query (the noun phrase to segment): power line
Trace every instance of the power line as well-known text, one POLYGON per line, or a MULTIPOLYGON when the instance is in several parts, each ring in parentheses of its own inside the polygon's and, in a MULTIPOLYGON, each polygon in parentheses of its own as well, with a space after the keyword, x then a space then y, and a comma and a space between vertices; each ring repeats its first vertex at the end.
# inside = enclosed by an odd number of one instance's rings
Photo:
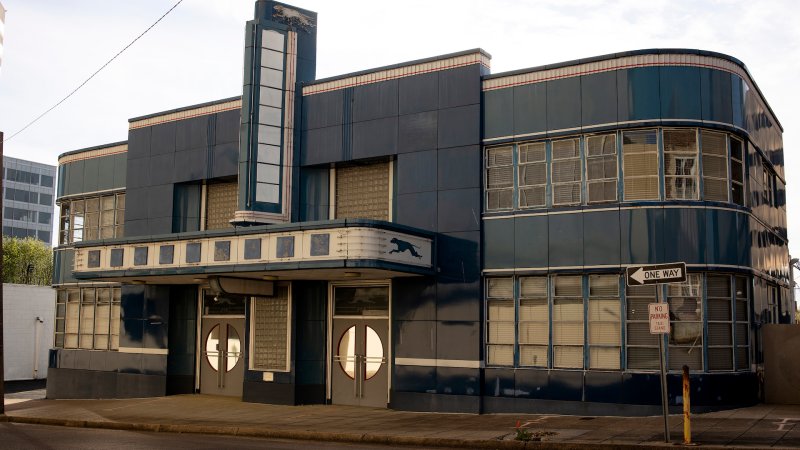
POLYGON ((3 143, 13 138, 24 131, 38 121, 47 114, 63 103, 73 95, 91 80, 106 67, 154 27, 179 5, 184 0, 178 0, 175 4, 152 24, 98 69, 90 76, 63 98, 23 127, 23 128, 17 131, 3 141, 3 143))

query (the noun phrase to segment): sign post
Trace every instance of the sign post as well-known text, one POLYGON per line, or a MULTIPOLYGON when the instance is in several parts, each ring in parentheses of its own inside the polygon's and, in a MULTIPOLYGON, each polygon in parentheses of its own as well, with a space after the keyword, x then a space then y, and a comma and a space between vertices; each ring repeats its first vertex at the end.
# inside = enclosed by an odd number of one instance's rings
POLYGON ((634 266, 626 268, 626 282, 627 286, 657 285, 657 303, 648 304, 648 314, 650 329, 650 334, 658 334, 662 407, 664 422, 664 438, 667 443, 671 442, 668 419, 668 402, 666 372, 666 361, 664 343, 664 335, 669 335, 670 327, 669 306, 663 297, 661 284, 686 282, 686 268, 684 262, 675 263, 641 266, 634 266))

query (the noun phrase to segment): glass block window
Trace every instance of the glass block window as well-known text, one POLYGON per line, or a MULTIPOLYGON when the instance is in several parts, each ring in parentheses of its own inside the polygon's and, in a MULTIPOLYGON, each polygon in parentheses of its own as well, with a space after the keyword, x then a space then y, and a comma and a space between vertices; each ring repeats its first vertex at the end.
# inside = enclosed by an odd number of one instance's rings
POLYGON ((681 129, 679 130, 663 130, 665 169, 665 190, 667 200, 679 199, 698 200, 698 173, 697 129, 681 129))
POLYGON ((552 163, 551 167, 552 193, 552 205, 568 205, 581 203, 582 175, 582 169, 579 138, 572 138, 552 141, 552 163))
POLYGON ((607 134, 603 135, 593 135, 585 137, 586 155, 587 203, 615 202, 617 198, 617 163, 616 134, 607 134))
POLYGON ((744 181, 744 160, 743 145, 741 140, 731 137, 729 141, 730 145, 731 183, 731 202, 745 206, 744 181))
POLYGON ((514 305, 513 278, 493 278, 487 279, 486 288, 486 352, 487 364, 491 365, 510 366, 514 365, 515 323, 515 310, 514 305))
POLYGON ((62 245, 89 240, 105 239, 124 236, 124 221, 125 197, 124 193, 89 197, 62 201, 60 205, 61 213, 59 243, 62 245))
POLYGON ((655 285, 647 286, 628 286, 626 290, 626 335, 627 369, 637 369, 658 370, 660 366, 659 358, 658 335, 650 334, 649 327, 649 315, 648 304, 657 302, 655 285))
POLYGON ((703 196, 704 200, 708 200, 724 202, 729 201, 727 144, 727 138, 725 133, 710 132, 703 130, 701 134, 701 140, 703 171, 703 196))
POLYGON ((537 277, 523 277, 519 279, 519 342, 520 366, 528 366, 547 367, 549 363, 549 342, 550 334, 548 293, 548 278, 543 276, 537 277))
POLYGON ((589 275, 589 298, 587 319, 588 323, 589 369, 609 369, 616 370, 620 369, 621 336, 621 308, 619 292, 619 275, 589 275))
POLYGON ((513 147, 507 146, 486 149, 486 158, 485 162, 486 178, 486 210, 490 211, 510 209, 513 207, 514 175, 513 160, 513 147))
POLYGON ((688 274, 686 283, 675 283, 667 285, 668 300, 670 312, 670 318, 671 332, 669 336, 668 360, 667 365, 670 370, 681 370, 684 365, 688 366, 691 371, 703 371, 703 322, 702 307, 702 274, 688 274))
POLYGON ((656 200, 660 199, 659 190, 659 174, 658 135, 657 130, 636 130, 622 133, 623 170, 624 178, 624 200, 656 200))
POLYGON ((518 146, 518 164, 519 208, 532 207, 546 207, 547 168, 546 155, 546 142, 538 142, 536 143, 522 144, 518 146))
POLYGON ((733 370, 733 310, 731 290, 731 277, 727 275, 715 275, 709 274, 706 281, 707 307, 706 315, 708 323, 708 369, 712 371, 717 370, 733 370))
POLYGON ((749 278, 744 276, 734 276, 735 288, 735 318, 734 329, 736 370, 746 370, 750 368, 750 329, 749 325, 750 311, 750 299, 749 278))
POLYGON ((552 322, 553 368, 584 368, 584 354, 583 350, 584 336, 584 315, 582 285, 582 276, 554 276, 552 286, 553 291, 552 322))
POLYGON ((390 164, 386 162, 336 167, 335 182, 336 187, 335 200, 336 219, 357 218, 390 221, 390 164))
POLYGON ((90 288, 80 288, 58 289, 57 296, 54 347, 59 348, 101 350, 117 350, 119 346, 120 296, 120 287, 92 287, 90 288))
POLYGON ((274 371, 289 371, 289 331, 290 309, 291 305, 288 286, 275 286, 274 296, 268 297, 252 297, 252 311, 251 326, 253 339, 252 344, 252 368, 257 370, 274 371))
POLYGON ((230 222, 233 218, 238 204, 238 182, 230 183, 212 183, 207 186, 206 219, 206 229, 211 230, 231 228, 233 227, 230 222))

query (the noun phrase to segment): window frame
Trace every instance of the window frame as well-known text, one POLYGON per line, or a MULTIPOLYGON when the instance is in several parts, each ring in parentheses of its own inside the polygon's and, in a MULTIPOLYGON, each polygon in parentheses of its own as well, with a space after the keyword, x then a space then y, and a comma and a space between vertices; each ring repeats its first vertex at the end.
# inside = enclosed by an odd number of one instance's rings
MULTIPOLYGON (((642 128, 640 129, 622 130, 620 133, 620 154, 622 161, 621 163, 622 167, 621 173, 623 186, 621 202, 663 201, 661 185, 663 174, 662 166, 663 164, 661 151, 663 138, 660 128, 642 128), (647 175, 636 175, 632 176, 626 175, 625 162, 626 157, 625 144, 625 134, 644 133, 646 132, 653 132, 656 137, 655 150, 656 160, 655 164, 656 168, 656 173, 647 175), (629 198, 626 194, 628 180, 637 179, 644 179, 646 178, 655 178, 659 187, 655 196, 651 198, 629 198)), ((632 154, 645 154, 651 152, 638 152, 632 154)))
POLYGON ((490 146, 484 148, 483 160, 484 164, 483 170, 484 202, 484 210, 488 212, 515 210, 515 194, 517 190, 516 173, 516 166, 515 157, 518 144, 510 144, 512 145, 490 146), (511 186, 505 187, 489 188, 489 173, 490 169, 504 168, 509 167, 511 171, 511 186), (495 208, 490 208, 489 196, 491 192, 500 192, 503 191, 510 191, 511 198, 510 205, 506 208, 501 207, 495 208), (510 152, 510 163, 502 165, 489 165, 489 153, 494 150, 502 149, 507 147, 510 152))
POLYGON ((548 201, 549 199, 548 190, 552 190, 551 164, 549 156, 549 152, 552 147, 550 141, 529 141, 531 142, 516 143, 514 155, 517 158, 512 161, 516 166, 514 172, 515 177, 516 205, 517 209, 525 209, 546 208, 550 205, 548 201), (522 174, 523 168, 535 167, 539 165, 544 166, 545 180, 543 184, 522 184, 522 174), (535 146, 540 144, 543 148, 544 159, 530 162, 521 163, 521 153, 524 147, 535 146), (542 188, 544 192, 542 196, 543 203, 532 205, 522 205, 522 189, 535 189, 542 188))
POLYGON ((620 150, 618 147, 619 141, 618 137, 619 133, 616 132, 612 133, 608 133, 588 134, 583 136, 584 148, 583 152, 585 168, 585 178, 584 182, 586 186, 586 197, 585 202, 587 205, 603 203, 614 203, 619 201, 620 172, 619 161, 620 150), (615 178, 604 177, 590 180, 590 171, 589 166, 590 160, 600 160, 604 161, 610 157, 613 157, 615 178), (589 153, 589 141, 593 138, 605 137, 614 135, 613 154, 604 154, 591 156, 589 153), (614 185, 614 198, 610 199, 592 200, 590 184, 600 183, 604 184, 613 181, 614 185))
POLYGON ((249 304, 247 308, 249 315, 249 343, 248 348, 249 352, 249 357, 248 370, 262 372, 285 373, 291 371, 292 349, 293 342, 292 337, 293 295, 293 283, 289 282, 285 283, 275 283, 274 290, 272 296, 252 296, 248 298, 249 304), (286 331, 286 342, 285 340, 286 353, 285 366, 281 369, 256 366, 256 334, 257 332, 255 324, 256 316, 256 305, 259 299, 267 300, 271 297, 275 297, 275 292, 279 288, 287 288, 286 331))
POLYGON ((54 313, 53 348, 58 348, 72 350, 104 351, 118 351, 121 319, 121 286, 109 286, 105 285, 99 286, 92 285, 79 287, 62 287, 57 289, 56 296, 56 307, 54 313), (109 291, 108 314, 108 333, 97 333, 97 316, 99 293, 100 289, 109 291), (75 303, 77 310, 76 325, 73 330, 69 324, 69 291, 77 292, 78 297, 75 303), (91 305, 92 315, 92 329, 91 334, 84 331, 84 321, 90 320, 84 314, 84 305, 91 305), (103 349, 97 347, 97 335, 107 335, 106 345, 103 349), (94 301, 90 302, 83 300, 88 290, 94 290, 94 301), (75 346, 67 345, 67 335, 75 335, 75 346), (84 336, 91 336, 91 346, 85 346, 81 341, 84 336), (63 305, 64 316, 59 314, 59 305, 63 305), (59 321, 63 321, 63 331, 58 330, 59 321), (59 346, 59 336, 62 336, 61 341, 59 346))

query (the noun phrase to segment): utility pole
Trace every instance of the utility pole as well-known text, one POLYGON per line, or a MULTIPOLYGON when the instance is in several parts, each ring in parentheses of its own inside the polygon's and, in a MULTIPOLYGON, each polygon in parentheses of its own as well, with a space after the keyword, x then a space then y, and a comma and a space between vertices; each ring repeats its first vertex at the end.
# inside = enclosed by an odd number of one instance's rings
MULTIPOLYGON (((4 366, 3 361, 4 357, 3 338, 3 289, 0 288, 0 382, 0 408, 0 415, 4 415, 4 366)), ((0 170, 2 170, 4 157, 3 154, 3 147, 4 135, 2 131, 0 131, 0 170)), ((2 259, 3 261, 3 245, 2 233, 0 233, 0 274, 2 274, 3 268, 2 259)), ((3 177, 0 173, 0 195, 2 195, 3 189, 3 177)), ((2 223, 3 213, 3 208, 0 208, 0 223, 2 223)), ((2 9, 1 4, 0 9, 2 9)))

